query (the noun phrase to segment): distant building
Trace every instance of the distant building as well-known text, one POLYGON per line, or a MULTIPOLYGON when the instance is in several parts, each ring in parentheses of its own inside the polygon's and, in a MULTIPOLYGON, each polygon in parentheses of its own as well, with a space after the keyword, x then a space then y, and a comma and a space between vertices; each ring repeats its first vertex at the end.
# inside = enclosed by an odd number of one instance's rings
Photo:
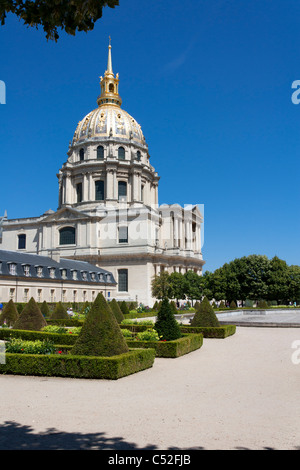
POLYGON ((44 256, 25 253, 21 252, 0 250, 0 302, 7 302, 11 299, 15 302, 27 303, 32 296, 37 302, 41 302, 45 301, 50 302, 92 302, 96 297, 97 293, 102 292, 108 299, 115 297, 116 283, 112 273, 83 261, 64 259, 55 260, 44 256))
POLYGON ((201 250, 201 227, 203 217, 197 205, 185 208, 178 205, 158 204, 158 188, 159 176, 150 163, 149 151, 141 127, 134 118, 121 108, 122 101, 119 92, 119 76, 112 71, 111 44, 109 46, 107 69, 100 79, 101 93, 97 100, 98 107, 90 112, 78 123, 67 153, 68 158, 58 173, 58 207, 56 211, 50 210, 38 217, 7 220, 6 214, 1 220, 0 248, 21 253, 29 253, 49 257, 57 255, 65 259, 83 260, 111 272, 117 283, 115 297, 119 300, 138 301, 150 306, 154 303, 151 293, 151 279, 162 270, 185 272, 191 269, 201 275, 204 262, 201 250))

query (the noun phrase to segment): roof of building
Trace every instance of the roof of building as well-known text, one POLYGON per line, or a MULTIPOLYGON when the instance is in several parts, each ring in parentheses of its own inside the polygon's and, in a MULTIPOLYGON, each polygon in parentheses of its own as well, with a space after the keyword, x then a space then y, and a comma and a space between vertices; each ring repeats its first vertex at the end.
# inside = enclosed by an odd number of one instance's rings
POLYGON ((67 280, 79 282, 93 282, 103 284, 115 285, 116 282, 111 272, 108 271, 84 261, 61 258, 59 263, 50 257, 14 251, 0 250, 0 276, 10 276, 39 278, 44 279, 67 280), (10 267, 11 264, 15 265, 13 272, 10 267))

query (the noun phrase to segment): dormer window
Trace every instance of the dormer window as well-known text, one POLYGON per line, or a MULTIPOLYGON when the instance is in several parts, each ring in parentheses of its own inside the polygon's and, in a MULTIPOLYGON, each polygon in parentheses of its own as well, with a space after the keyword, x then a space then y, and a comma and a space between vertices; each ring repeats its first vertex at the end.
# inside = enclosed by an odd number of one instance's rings
POLYGON ((99 280, 100 282, 104 282, 104 278, 103 273, 99 273, 99 280))
POLYGON ((38 277, 42 277, 43 273, 43 268, 41 266, 37 266, 36 269, 37 278, 38 277))
POLYGON ((66 279, 67 277, 67 270, 66 269, 62 269, 61 271, 61 275, 62 279, 66 279))
MULTIPOLYGON (((95 274, 93 271, 91 274, 91 280, 94 281, 95 281, 95 274)), ((1 271, 0 270, 0 272, 1 272, 1 271)))
POLYGON ((77 275, 77 271, 75 270, 73 270, 72 276, 73 280, 77 280, 78 279, 77 275))
POLYGON ((82 278, 85 282, 87 279, 87 272, 83 271, 82 274, 82 278))
POLYGON ((55 277, 55 268, 51 267, 49 269, 50 278, 54 279, 55 277))
POLYGON ((18 266, 14 263, 9 263, 9 274, 14 275, 16 275, 16 266, 18 266))
POLYGON ((23 265, 23 270, 24 274, 26 277, 30 276, 30 266, 28 265, 23 265))

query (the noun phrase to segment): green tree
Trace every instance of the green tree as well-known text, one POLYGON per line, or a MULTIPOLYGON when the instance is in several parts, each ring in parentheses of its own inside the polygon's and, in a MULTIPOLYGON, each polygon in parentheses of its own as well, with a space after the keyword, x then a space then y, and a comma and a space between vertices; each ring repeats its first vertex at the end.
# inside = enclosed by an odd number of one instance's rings
POLYGON ((77 339, 71 351, 72 354, 76 355, 99 356, 111 356, 125 353, 129 351, 127 344, 116 318, 102 294, 98 294, 87 315, 77 339))
POLYGON ((126 302, 124 301, 123 300, 120 304, 120 309, 123 314, 124 315, 128 315, 130 312, 126 302))
POLYGON ((268 300, 275 300, 279 303, 286 303, 289 298, 289 284, 290 280, 289 275, 289 269, 287 263, 276 256, 271 259, 269 269, 269 273, 267 281, 268 287, 267 295, 265 298, 268 300))
POLYGON ((169 300, 167 298, 163 298, 160 308, 157 315, 157 319, 155 323, 154 327, 158 334, 161 340, 171 341, 179 338, 182 336, 179 325, 175 318, 172 307, 169 300))
POLYGON ((19 313, 18 312, 15 304, 12 299, 4 306, 4 307, 2 312, 0 316, 0 325, 6 324, 7 326, 12 327, 13 327, 19 317, 19 313))
POLYGON ((186 294, 188 290, 188 282, 184 275, 182 273, 176 272, 172 272, 169 276, 169 280, 171 291, 172 289, 172 294, 176 301, 180 300, 184 300, 186 298, 186 294))
POLYGON ((290 301, 300 303, 300 266, 296 265, 292 265, 288 267, 289 285, 289 296, 288 296, 290 301))
POLYGON ((184 276, 186 283, 186 297, 190 299, 192 301, 201 299, 203 294, 203 289, 204 283, 202 278, 203 277, 198 275, 198 274, 191 270, 188 270, 184 275, 184 276))
POLYGON ((217 327, 219 326, 219 322, 217 317, 212 306, 207 298, 208 297, 204 297, 199 307, 196 311, 194 316, 191 322, 191 326, 198 327, 217 327))
POLYGON ((47 323, 41 312, 41 311, 34 299, 35 298, 31 298, 24 308, 19 317, 14 325, 14 329, 39 331, 45 326, 47 326, 47 323))
POLYGON ((87 32, 93 29, 96 21, 102 17, 102 12, 104 7, 108 7, 113 8, 119 4, 119 0, 54 0, 5 0, 0 3, 0 17, 1 25, 5 24, 7 13, 15 14, 19 19, 23 20, 25 25, 38 28, 41 25, 46 34, 46 38, 57 41, 59 37, 58 29, 64 30, 68 35, 75 35, 77 31, 82 31, 87 32))
POLYGON ((48 305, 46 301, 43 301, 43 302, 40 308, 41 312, 42 313, 44 317, 48 318, 50 315, 50 310, 48 305))
POLYGON ((59 303, 56 303, 55 307, 51 315, 51 320, 64 319, 69 319, 68 313, 61 302, 57 302, 59 303))
POLYGON ((154 276, 151 283, 152 293, 152 297, 156 298, 161 300, 165 298, 170 299, 174 298, 174 293, 170 280, 170 276, 168 272, 167 271, 163 271, 158 275, 154 276))
POLYGON ((112 311, 115 316, 117 321, 119 324, 124 320, 124 316, 122 311, 118 303, 115 299, 112 299, 109 305, 112 311))

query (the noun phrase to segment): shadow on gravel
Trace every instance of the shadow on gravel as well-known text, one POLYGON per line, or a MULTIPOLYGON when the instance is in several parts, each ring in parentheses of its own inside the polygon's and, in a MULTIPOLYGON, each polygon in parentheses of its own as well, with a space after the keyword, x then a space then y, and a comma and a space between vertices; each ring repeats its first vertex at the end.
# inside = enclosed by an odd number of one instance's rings
MULTIPOLYGON (((22 425, 11 421, 7 421, 0 426, 0 450, 121 450, 154 450, 158 447, 154 445, 149 445, 141 449, 134 443, 125 441, 122 437, 117 437, 109 438, 103 432, 82 434, 77 432, 60 432, 54 429, 49 429, 45 432, 41 433, 34 433, 33 429, 27 425, 22 425)), ((202 450, 203 448, 199 447, 192 450, 202 450)), ((173 449, 180 450, 174 447, 169 450, 173 449)))

